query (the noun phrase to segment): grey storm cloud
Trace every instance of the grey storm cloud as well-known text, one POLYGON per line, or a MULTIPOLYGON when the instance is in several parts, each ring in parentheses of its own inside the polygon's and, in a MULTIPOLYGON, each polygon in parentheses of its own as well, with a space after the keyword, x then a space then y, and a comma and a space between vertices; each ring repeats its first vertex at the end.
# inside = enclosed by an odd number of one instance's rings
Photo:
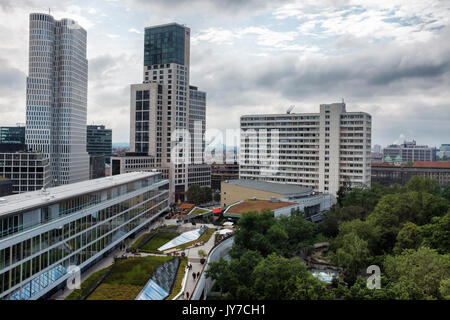
POLYGON ((26 76, 23 72, 16 68, 9 66, 5 60, 0 58, 0 92, 9 92, 12 90, 23 90, 25 87, 26 76))
MULTIPOLYGON (((450 133, 450 57, 450 28, 446 27, 438 32, 432 40, 401 45, 395 42, 372 44, 361 40, 358 44, 358 50, 325 56, 302 56, 302 52, 259 57, 253 61, 228 58, 214 51, 207 53, 215 63, 206 63, 194 68, 190 76, 201 89, 208 92, 208 106, 209 110, 208 127, 226 128, 239 127, 239 115, 266 112, 283 112, 290 102, 306 106, 308 110, 316 110, 319 103, 328 103, 340 101, 343 96, 346 101, 348 110, 361 110, 373 114, 373 143, 388 144, 404 133, 408 139, 415 139, 420 143, 440 146, 439 143, 449 143, 450 133), (212 116, 224 110, 233 117, 217 120, 212 116)), ((195 61, 207 61, 202 54, 196 54, 195 61)), ((301 112, 302 108, 297 108, 297 112, 301 112)))
POLYGON ((377 95, 392 95, 407 94, 415 90, 425 91, 429 89, 440 88, 444 91, 448 90, 450 71, 450 38, 446 31, 439 39, 424 43, 420 43, 402 47, 382 45, 372 45, 364 50, 342 55, 323 57, 313 57, 300 60, 298 54, 287 54, 264 58, 255 64, 247 65, 236 65, 222 68, 218 67, 213 80, 205 81, 206 89, 210 88, 226 96, 234 96, 246 90, 271 90, 282 93, 286 97, 292 99, 300 99, 324 94, 332 96, 339 96, 344 95, 362 98, 377 95), (219 91, 220 87, 224 89, 219 91))
MULTIPOLYGON (((16 8, 32 8, 43 7, 43 1, 41 0, 1 0, 0 3, 0 8, 5 11, 8 12, 12 11, 16 8)), ((53 6, 61 6, 61 7, 72 2, 74 2, 70 0, 47 0, 44 5, 44 7, 53 6)))
POLYGON ((151 1, 143 0, 129 0, 130 5, 144 6, 155 9, 155 8, 175 10, 183 9, 184 10, 190 10, 197 13, 201 12, 206 13, 211 9, 215 10, 214 14, 236 14, 252 12, 253 14, 266 9, 273 5, 277 5, 278 6, 284 3, 294 2, 291 0, 155 0, 151 1))
POLYGON ((106 54, 104 55, 98 56, 89 60, 89 75, 90 79, 98 79, 105 75, 108 71, 117 67, 118 63, 118 58, 106 54))

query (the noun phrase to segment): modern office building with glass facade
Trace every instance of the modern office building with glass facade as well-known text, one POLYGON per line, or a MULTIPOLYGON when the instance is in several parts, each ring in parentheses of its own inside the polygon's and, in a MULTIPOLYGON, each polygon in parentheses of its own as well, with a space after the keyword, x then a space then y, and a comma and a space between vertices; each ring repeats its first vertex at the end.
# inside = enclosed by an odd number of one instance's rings
POLYGON ((144 66, 149 66, 158 64, 175 63, 182 65, 189 65, 189 54, 186 54, 185 50, 189 48, 189 32, 185 33, 190 29, 178 24, 175 23, 150 27, 145 29, 144 66))
POLYGON ((0 127, 0 144, 19 144, 24 145, 25 143, 25 127, 23 126, 19 126, 19 125, 15 127, 0 127))
POLYGON ((77 266, 83 271, 96 263, 128 237, 135 234, 168 209, 168 180, 161 179, 159 173, 132 172, 127 174, 76 183, 24 194, 8 196, 0 199, 0 299, 13 300, 32 300, 49 296, 66 285, 66 281, 69 277, 68 266, 77 266))
POLYGON ((101 156, 101 155, 105 156, 105 161, 110 164, 110 158, 112 154, 112 129, 106 129, 104 125, 87 125, 87 142, 86 146, 87 150, 90 156, 101 156))

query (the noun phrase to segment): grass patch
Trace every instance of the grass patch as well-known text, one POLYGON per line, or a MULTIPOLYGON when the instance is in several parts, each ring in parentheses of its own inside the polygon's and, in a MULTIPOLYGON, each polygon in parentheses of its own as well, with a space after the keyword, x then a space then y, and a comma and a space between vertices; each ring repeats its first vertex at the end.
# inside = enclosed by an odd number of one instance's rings
POLYGON ((178 233, 172 232, 161 232, 157 234, 148 242, 140 249, 140 251, 150 253, 161 253, 163 252, 156 250, 160 247, 171 240, 179 235, 178 233))
POLYGON ((198 207, 195 211, 190 214, 191 215, 199 215, 204 214, 209 212, 210 210, 203 209, 199 208, 198 207))
POLYGON ((137 249, 143 240, 145 240, 146 237, 152 234, 154 234, 160 231, 167 230, 165 229, 170 229, 176 227, 173 225, 168 225, 166 226, 157 228, 147 233, 142 234, 130 247, 131 250, 136 249, 137 249))
POLYGON ((132 249, 130 250, 137 249, 140 244, 144 238, 150 234, 154 233, 156 231, 151 231, 153 232, 145 233, 142 235, 128 248, 132 249))
POLYGON ((212 235, 216 230, 215 228, 208 228, 198 239, 181 245, 174 248, 177 249, 183 249, 188 247, 196 243, 205 242, 205 243, 209 240, 212 235))
POLYGON ((100 270, 94 273, 88 278, 83 281, 80 286, 80 289, 76 289, 71 292, 65 299, 66 300, 80 300, 84 295, 88 293, 87 291, 90 290, 91 286, 95 284, 101 277, 101 276, 111 268, 111 266, 108 267, 100 270))
POLYGON ((173 257, 159 256, 149 256, 145 257, 128 258, 128 259, 116 262, 112 267, 111 273, 107 276, 101 285, 89 296, 88 300, 134 300, 139 293, 151 277, 155 269, 160 265, 174 258, 173 257))
POLYGON ((165 300, 171 300, 181 291, 182 285, 182 281, 184 276, 187 263, 187 257, 179 257, 181 258, 177 273, 176 279, 174 285, 170 294, 165 300))

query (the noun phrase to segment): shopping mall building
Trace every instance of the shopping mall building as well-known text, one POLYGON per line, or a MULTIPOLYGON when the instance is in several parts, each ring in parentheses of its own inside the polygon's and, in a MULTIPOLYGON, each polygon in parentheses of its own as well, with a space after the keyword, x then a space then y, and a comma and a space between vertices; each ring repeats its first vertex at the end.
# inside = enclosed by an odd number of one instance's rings
POLYGON ((48 297, 64 287, 69 276, 68 266, 78 266, 82 272, 100 260, 110 252, 122 244, 123 240, 136 234, 169 208, 169 180, 163 180, 158 172, 133 172, 130 173, 76 183, 43 190, 8 196, 0 199, 0 299, 15 300, 29 300, 48 297))

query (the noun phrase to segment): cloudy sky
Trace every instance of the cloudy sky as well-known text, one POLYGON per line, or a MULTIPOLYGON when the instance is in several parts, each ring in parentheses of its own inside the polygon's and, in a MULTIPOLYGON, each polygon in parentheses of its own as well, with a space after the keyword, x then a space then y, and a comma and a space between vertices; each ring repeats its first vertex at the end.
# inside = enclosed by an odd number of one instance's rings
POLYGON ((88 123, 103 124, 113 129, 113 142, 129 142, 129 84, 142 82, 143 48, 143 31, 146 26, 172 22, 184 24, 191 28, 191 83, 207 93, 207 129, 238 129, 240 115, 259 113, 283 113, 291 105, 295 105, 294 112, 317 112, 320 103, 340 102, 344 97, 348 111, 365 111, 373 115, 373 144, 385 145, 405 139, 414 139, 420 144, 438 146, 442 143, 450 143, 450 0, 376 0, 307 0, 295 1, 245 0, 106 0, 102 1, 38 0, 0 0, 0 125, 12 125, 25 122, 25 88, 28 60, 28 17, 30 12, 48 12, 48 7, 56 19, 67 17, 74 19, 88 31, 89 87, 88 106, 88 123))

